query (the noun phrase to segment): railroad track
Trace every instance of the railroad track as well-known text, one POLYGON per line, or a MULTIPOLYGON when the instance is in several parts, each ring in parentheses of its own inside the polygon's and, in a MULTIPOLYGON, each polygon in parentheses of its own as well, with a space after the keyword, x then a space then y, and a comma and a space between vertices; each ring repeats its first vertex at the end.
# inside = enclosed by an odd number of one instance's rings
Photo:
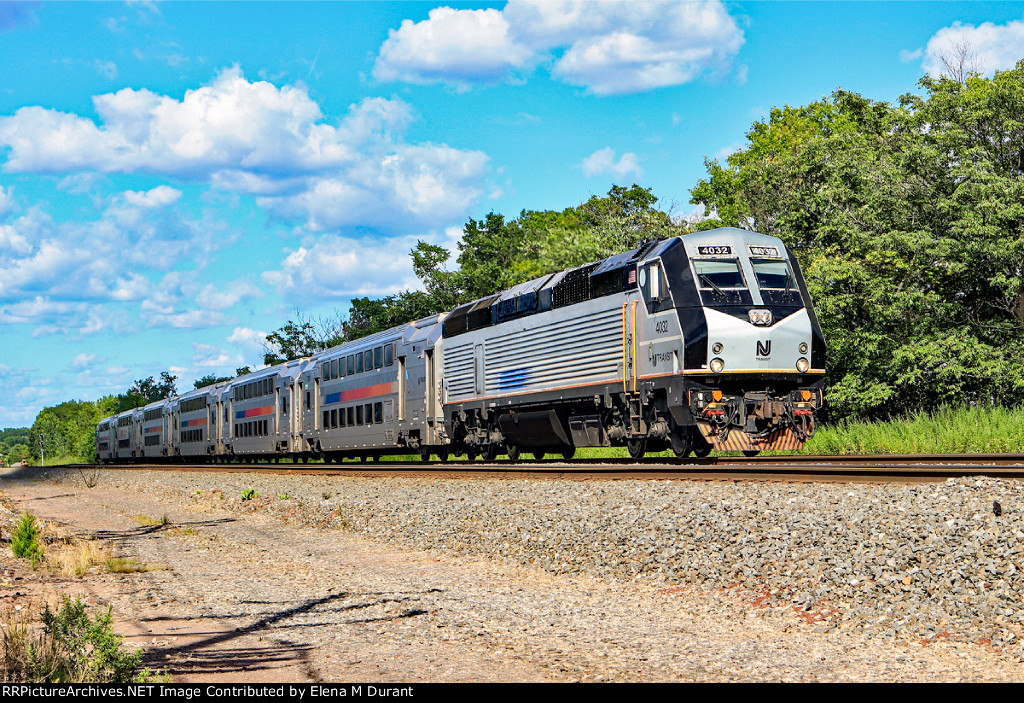
POLYGON ((70 465, 61 468, 89 470, 105 468, 248 473, 286 473, 312 475, 468 477, 488 478, 503 477, 578 479, 774 480, 778 481, 931 482, 966 476, 985 476, 1024 480, 1024 454, 957 454, 953 455, 885 455, 726 457, 691 458, 684 463, 661 457, 651 457, 638 462, 630 459, 550 460, 527 462, 496 461, 408 462, 389 461, 369 462, 269 464, 183 464, 70 465))

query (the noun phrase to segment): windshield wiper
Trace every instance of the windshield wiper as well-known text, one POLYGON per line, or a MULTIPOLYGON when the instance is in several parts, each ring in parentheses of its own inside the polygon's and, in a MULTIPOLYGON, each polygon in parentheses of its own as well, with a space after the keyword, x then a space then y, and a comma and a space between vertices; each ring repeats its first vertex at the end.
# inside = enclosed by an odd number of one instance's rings
POLYGON ((715 292, 722 297, 725 298, 726 296, 725 292, 716 284, 710 278, 707 274, 700 274, 701 280, 711 287, 712 287, 715 292))
POLYGON ((793 297, 793 293, 792 288, 793 278, 792 273, 788 266, 786 268, 786 274, 785 289, 784 300, 791 301, 793 297))

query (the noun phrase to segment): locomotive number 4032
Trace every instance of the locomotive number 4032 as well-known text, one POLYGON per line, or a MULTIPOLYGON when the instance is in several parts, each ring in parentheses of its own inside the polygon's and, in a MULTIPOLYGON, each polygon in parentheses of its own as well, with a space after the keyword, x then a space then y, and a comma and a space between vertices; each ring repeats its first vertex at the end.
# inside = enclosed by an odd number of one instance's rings
POLYGON ((732 255, 732 247, 727 245, 715 245, 713 246, 699 246, 697 249, 699 255, 732 255))

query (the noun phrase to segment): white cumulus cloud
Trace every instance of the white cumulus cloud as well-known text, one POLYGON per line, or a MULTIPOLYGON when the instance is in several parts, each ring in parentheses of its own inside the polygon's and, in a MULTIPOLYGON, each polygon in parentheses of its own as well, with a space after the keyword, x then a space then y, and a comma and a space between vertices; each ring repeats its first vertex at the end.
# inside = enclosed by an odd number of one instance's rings
POLYGON ((954 57, 960 47, 966 47, 969 53, 967 68, 973 68, 983 74, 991 74, 995 71, 1011 69, 1024 57, 1024 20, 1015 20, 1002 25, 986 22, 977 26, 955 22, 950 26, 941 29, 930 38, 925 48, 923 66, 930 75, 937 76, 946 72, 942 62, 942 56, 954 57))
POLYGON ((249 328, 245 327, 236 327, 226 339, 227 342, 237 347, 245 358, 261 358, 267 337, 267 333, 249 328))
POLYGON ((390 30, 388 39, 382 45, 373 70, 374 78, 385 81, 397 80, 416 83, 446 81, 454 83, 493 82, 505 78, 510 71, 524 67, 534 54, 531 49, 513 40, 507 20, 501 11, 492 9, 480 10, 455 10, 446 6, 430 10, 427 20, 417 23, 405 19, 398 30, 390 30))
POLYGON ((308 247, 300 247, 285 258, 279 270, 264 272, 263 280, 276 288, 282 296, 297 302, 356 296, 381 296, 420 286, 412 268, 411 261, 407 253, 415 247, 418 238, 414 236, 387 240, 351 238, 325 234, 308 247))
MULTIPOLYGON (((222 71, 210 84, 188 91, 180 100, 143 89, 126 89, 92 98, 99 121, 37 106, 22 107, 14 115, 0 118, 0 147, 8 147, 8 157, 3 169, 9 172, 58 173, 81 171, 154 174, 208 183, 223 189, 258 196, 260 204, 279 216, 306 220, 308 226, 319 229, 343 226, 439 226, 465 215, 481 193, 488 158, 480 151, 461 150, 442 144, 406 142, 405 134, 415 117, 409 105, 400 99, 368 98, 350 106, 346 116, 335 124, 324 123, 321 109, 303 87, 248 81, 237 67, 222 71), (327 202, 337 196, 344 200, 340 207, 327 202)), ((165 185, 143 193, 129 192, 123 196, 127 205, 144 208, 168 206, 180 196, 180 191, 165 185)))
POLYGON ((743 32, 720 1, 680 2, 675 0, 587 2, 583 0, 510 0, 503 10, 455 10, 448 7, 434 8, 423 22, 403 21, 382 45, 374 67, 374 76, 380 80, 399 80, 418 83, 443 82, 463 88, 471 84, 508 79, 548 59, 554 76, 598 95, 632 93, 689 82, 705 74, 723 74, 732 69, 732 60, 744 42, 743 32))
POLYGON ((235 366, 241 364, 243 360, 240 355, 232 355, 216 345, 212 345, 197 343, 193 343, 193 356, 190 362, 197 367, 212 367, 235 366))
POLYGON ((581 165, 584 175, 589 178, 609 174, 616 178, 621 179, 631 175, 638 177, 643 174, 637 156, 631 152, 626 152, 616 161, 615 152, 610 146, 596 151, 582 161, 581 165))

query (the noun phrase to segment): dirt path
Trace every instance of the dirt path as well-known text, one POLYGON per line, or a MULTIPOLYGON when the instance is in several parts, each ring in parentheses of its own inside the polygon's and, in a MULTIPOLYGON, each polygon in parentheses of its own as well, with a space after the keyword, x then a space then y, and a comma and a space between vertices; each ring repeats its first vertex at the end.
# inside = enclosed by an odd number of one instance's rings
MULTIPOLYGON (((428 551, 405 550, 372 542, 350 532, 289 525, 259 513, 235 514, 142 484, 120 487, 114 471, 92 490, 68 480, 58 482, 0 479, 0 487, 17 505, 84 538, 104 540, 116 556, 135 559, 150 570, 132 574, 94 573, 83 579, 54 579, 34 587, 86 595, 92 602, 112 604, 127 645, 145 647, 149 666, 168 670, 174 682, 401 682, 450 681, 1019 680, 1019 664, 999 659, 983 647, 943 642, 931 645, 867 641, 855 631, 822 633, 788 614, 766 617, 749 604, 703 592, 608 583, 597 579, 556 577, 538 570, 487 560, 458 559, 428 551)), ((32 588, 25 579, 15 588, 32 588)))

